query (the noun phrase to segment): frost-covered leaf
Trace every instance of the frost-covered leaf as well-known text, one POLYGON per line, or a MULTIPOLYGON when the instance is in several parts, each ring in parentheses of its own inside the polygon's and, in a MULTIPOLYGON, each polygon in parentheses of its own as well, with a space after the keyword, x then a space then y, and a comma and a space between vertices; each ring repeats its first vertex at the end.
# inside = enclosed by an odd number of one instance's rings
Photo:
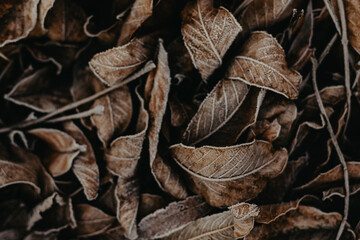
POLYGON ((298 97, 298 87, 302 80, 302 76, 297 72, 288 68, 286 63, 284 51, 276 39, 266 32, 258 31, 252 33, 249 39, 244 44, 240 53, 236 56, 227 73, 226 77, 233 80, 240 80, 248 84, 267 89, 283 95, 288 98, 295 99, 298 97))
POLYGON ((181 29, 185 45, 189 52, 194 65, 199 71, 204 81, 210 76, 212 72, 222 64, 222 59, 225 54, 238 34, 242 29, 240 25, 229 11, 222 7, 214 9, 212 0, 197 0, 188 3, 182 13, 182 27, 181 29))
POLYGON ((277 150, 273 149, 272 145, 263 141, 254 141, 254 142, 226 147, 218 147, 204 146, 199 148, 191 147, 180 144, 171 146, 171 151, 173 156, 176 161, 186 173, 191 182, 190 187, 197 193, 203 195, 210 205, 219 207, 230 206, 239 202, 246 201, 256 197, 265 187, 268 180, 277 176, 284 170, 288 158, 286 149, 277 150))

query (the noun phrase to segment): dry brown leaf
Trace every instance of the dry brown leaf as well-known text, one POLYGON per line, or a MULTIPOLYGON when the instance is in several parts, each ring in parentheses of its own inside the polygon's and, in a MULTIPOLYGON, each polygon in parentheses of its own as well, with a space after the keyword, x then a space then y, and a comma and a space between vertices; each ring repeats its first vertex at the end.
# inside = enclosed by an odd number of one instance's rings
POLYGON ((183 142, 189 145, 195 145, 201 143, 201 145, 225 146, 234 144, 247 127, 255 123, 259 109, 265 94, 265 92, 255 88, 249 88, 244 82, 225 79, 218 83, 204 101, 203 101, 198 110, 190 122, 183 136, 183 142))
POLYGON ((199 71, 204 81, 210 76, 212 72, 222 64, 222 59, 225 54, 238 34, 242 29, 241 27, 232 14, 226 9, 222 7, 214 9, 212 0, 196 0, 188 3, 182 13, 182 27, 181 29, 185 45, 189 52, 194 65, 199 71))
POLYGON ((173 240, 192 239, 197 239, 201 240, 210 239, 227 239, 231 240, 246 236, 250 232, 254 225, 254 219, 259 213, 259 209, 256 205, 252 204, 244 203, 239 203, 239 204, 232 206, 229 211, 225 211, 221 213, 215 214, 205 217, 199 219, 189 224, 183 229, 174 233, 165 239, 173 240))
POLYGON ((6 146, 0 143, 0 163, 1 167, 0 174, 0 189, 14 184, 24 184, 29 185, 34 188, 36 193, 46 197, 55 191, 56 187, 54 182, 50 175, 46 172, 37 156, 18 147, 14 146, 6 146))
POLYGON ((360 11, 360 2, 356 0, 345 0, 344 2, 347 21, 348 38, 350 43, 357 52, 359 55, 360 53, 360 23, 359 19, 360 11))
POLYGON ((37 20, 35 28, 31 31, 30 35, 33 36, 40 37, 46 34, 47 33, 47 29, 45 27, 45 21, 48 11, 54 6, 55 0, 40 0, 40 1, 37 8, 37 14, 38 12, 37 20))
POLYGON ((86 20, 86 15, 84 11, 75 1, 69 0, 56 0, 52 8, 48 12, 45 21, 45 27, 48 31, 47 32, 48 37, 53 41, 68 42, 81 42, 86 40, 87 38, 83 30, 83 26, 86 20))
POLYGON ((263 224, 256 226, 249 235, 245 237, 246 240, 259 239, 295 239, 299 240, 312 239, 316 240, 325 239, 334 239, 342 218, 341 214, 337 213, 325 213, 314 207, 300 205, 294 210, 289 212, 284 215, 279 217, 274 221, 269 224, 263 224))
POLYGON ((185 103, 181 102, 176 95, 172 94, 170 95, 169 96, 169 107, 171 114, 171 125, 175 127, 180 127, 186 125, 184 124, 188 124, 191 118, 194 114, 194 112, 193 108, 185 103))
POLYGON ((149 158, 151 171, 161 189, 169 193, 177 198, 185 198, 187 195, 186 188, 181 183, 177 172, 173 170, 169 164, 159 155, 158 151, 159 135, 161 127, 167 104, 170 87, 170 70, 168 64, 168 59, 166 50, 164 49, 162 41, 159 41, 157 68, 154 70, 153 77, 148 78, 145 87, 145 96, 149 96, 148 109, 150 118, 149 125, 148 140, 149 138, 149 158))
POLYGON ((61 83, 60 79, 56 79, 56 76, 53 71, 49 68, 43 68, 24 78, 20 80, 4 98, 17 104, 30 108, 36 111, 43 112, 50 112, 55 110, 65 105, 70 103, 71 99, 70 94, 65 86, 61 83))
POLYGON ((44 128, 38 128, 27 131, 31 134, 41 139, 47 144, 49 148, 45 155, 43 159, 44 164, 51 174, 56 177, 61 175, 69 171, 72 166, 74 159, 79 155, 80 151, 86 151, 86 145, 79 145, 71 136, 66 133, 56 129, 44 128))
POLYGON ((265 187, 268 180, 277 176, 284 170, 288 158, 286 149, 274 150, 271 144, 264 141, 254 141, 254 142, 227 147, 218 147, 204 146, 200 148, 191 147, 180 144, 174 145, 170 147, 173 156, 176 161, 188 175, 192 183, 190 186, 196 193, 203 195, 210 205, 218 207, 230 206, 239 202, 246 201, 256 197, 265 187))
POLYGON ((290 16, 293 12, 293 9, 298 7, 298 6, 301 1, 297 0, 252 0, 244 11, 240 17, 240 23, 243 27, 246 32, 256 29, 260 30, 261 29, 266 29, 290 16))
POLYGON ((33 30, 36 24, 37 20, 37 7, 40 0, 30 0, 18 1, 6 0, 1 2, 0 13, 0 48, 7 44, 15 42, 28 36, 31 30, 33 30))
MULTIPOLYGON (((106 147, 112 138, 119 135, 124 132, 130 123, 132 115, 133 110, 132 105, 131 95, 128 86, 124 86, 94 101, 92 108, 99 106, 103 106, 104 110, 103 114, 99 115, 92 115, 90 118, 92 123, 97 129, 97 133, 99 138, 105 147, 106 147)), ((104 87, 102 86, 98 91, 102 90, 104 87)))
POLYGON ((267 33, 262 31, 257 31, 252 33, 249 39, 244 44, 242 49, 228 70, 226 77, 233 80, 241 80, 248 84, 273 91, 286 97, 292 99, 296 99, 298 95, 298 87, 302 80, 301 76, 298 72, 288 68, 285 58, 285 53, 281 46, 274 37, 267 33))
POLYGON ((140 103, 140 110, 138 117, 138 121, 136 127, 136 133, 132 135, 121 136, 117 138, 111 143, 109 148, 105 152, 105 160, 107 165, 107 169, 112 173, 124 179, 134 177, 139 160, 141 156, 141 153, 148 126, 149 116, 147 112, 144 107, 144 102, 140 95, 136 89, 136 93, 139 99, 140 103))
MULTIPOLYGON (((317 191, 327 189, 330 187, 333 187, 338 186, 343 184, 344 173, 343 172, 341 165, 337 165, 337 166, 330 170, 326 172, 319 174, 316 178, 305 184, 294 189, 296 191, 317 191)), ((360 179, 360 162, 347 162, 348 173, 349 175, 349 179, 353 181, 360 179)))
POLYGON ((257 122, 252 126, 251 127, 247 142, 249 142, 253 140, 253 139, 264 140, 269 142, 273 142, 274 141, 279 137, 281 129, 281 125, 279 124, 277 119, 276 119, 271 122, 265 119, 266 120, 261 120, 257 122))
POLYGON ((116 218, 105 213, 99 209, 87 204, 78 204, 74 206, 74 215, 78 226, 73 232, 78 237, 88 237, 100 234, 104 232, 112 225, 116 218))
POLYGON ((119 37, 117 44, 117 46, 120 46, 127 43, 135 32, 147 18, 151 16, 153 11, 153 0, 135 0, 135 1, 132 6, 129 14, 122 25, 119 37))
POLYGON ((182 201, 170 203, 166 208, 160 209, 142 219, 138 225, 139 233, 139 237, 145 239, 149 239, 166 237, 175 232, 183 228, 188 224, 196 219, 204 216, 209 213, 211 209, 203 200, 200 196, 191 196, 182 201))
POLYGON ((139 204, 139 199, 140 195, 139 184, 138 179, 130 179, 126 180, 119 177, 117 184, 115 192, 115 196, 117 204, 116 216, 120 224, 124 230, 124 235, 129 239, 137 239, 138 237, 137 228, 137 224, 136 220, 139 204))
POLYGON ((152 54, 152 40, 150 36, 139 39, 133 39, 128 43, 122 46, 113 48, 104 52, 99 53, 93 56, 93 57, 89 63, 89 65, 94 74, 103 82, 108 85, 112 85, 117 82, 121 81, 131 74, 138 70, 148 61, 152 54))
POLYGON ((99 184, 99 170, 93 149, 89 141, 81 130, 72 122, 64 122, 64 130, 71 136, 75 139, 77 143, 81 145, 86 146, 86 151, 82 151, 75 159, 72 168, 72 170, 84 189, 84 193, 88 200, 93 200, 98 196, 99 184))
MULTIPOLYGON (((339 187, 333 187, 329 189, 322 192, 322 199, 323 201, 329 199, 331 200, 334 196, 339 196, 337 197, 345 198, 345 190, 343 186, 339 187)), ((350 196, 352 196, 356 194, 360 191, 360 185, 359 183, 351 184, 350 182, 349 190, 350 196)))

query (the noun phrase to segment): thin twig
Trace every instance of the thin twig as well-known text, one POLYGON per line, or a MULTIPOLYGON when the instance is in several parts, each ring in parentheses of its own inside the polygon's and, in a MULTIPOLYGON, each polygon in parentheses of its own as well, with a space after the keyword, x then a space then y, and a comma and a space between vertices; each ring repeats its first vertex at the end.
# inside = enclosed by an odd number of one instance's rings
POLYGON ((351 93, 350 78, 349 53, 348 48, 347 27, 345 12, 343 0, 337 0, 337 4, 338 6, 341 24, 342 35, 342 39, 341 39, 343 47, 344 63, 345 81, 345 85, 347 100, 347 111, 348 111, 343 134, 345 135, 348 124, 350 118, 351 110, 351 93))
POLYGON ((350 194, 349 185, 349 176, 347 168, 347 165, 343 154, 339 146, 329 119, 326 113, 318 88, 316 81, 316 77, 317 63, 316 59, 312 57, 311 60, 313 65, 312 68, 312 78, 315 94, 320 110, 326 121, 327 128, 330 135, 331 140, 334 146, 338 156, 343 169, 344 175, 345 198, 344 209, 344 215, 338 231, 336 239, 339 240, 344 230, 345 225, 348 217, 349 205, 349 198, 350 194))
MULTIPOLYGON (((337 39, 338 35, 336 32, 330 41, 322 52, 319 58, 318 65, 321 65, 324 60, 329 53, 332 47, 337 39)), ((304 80, 302 82, 299 87, 299 91, 301 92, 307 83, 310 78, 311 74, 312 73, 308 73, 304 80)))
POLYGON ((20 129, 36 125, 45 121, 57 115, 76 108, 82 105, 95 100, 98 98, 103 96, 123 86, 155 68, 155 64, 150 60, 143 68, 126 79, 112 86, 101 91, 90 96, 80 100, 64 106, 50 113, 32 121, 24 122, 7 127, 1 128, 0 133, 5 133, 15 129, 20 129))
POLYGON ((341 33, 339 21, 335 13, 334 9, 332 5, 329 1, 330 0, 323 0, 326 7, 334 23, 336 29, 339 35, 341 35, 341 33))
POLYGON ((104 110, 104 106, 100 105, 86 111, 81 112, 74 114, 64 116, 48 120, 47 123, 55 123, 62 122, 70 120, 78 119, 88 117, 94 115, 99 115, 103 114, 104 110))

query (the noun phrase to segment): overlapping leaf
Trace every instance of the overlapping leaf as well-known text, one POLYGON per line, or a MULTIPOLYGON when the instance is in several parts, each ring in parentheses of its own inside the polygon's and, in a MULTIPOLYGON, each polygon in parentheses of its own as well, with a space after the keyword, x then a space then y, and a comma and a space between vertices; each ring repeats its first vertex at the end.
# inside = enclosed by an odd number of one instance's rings
POLYGON ((297 98, 298 94, 298 87, 302 79, 301 75, 297 72, 288 68, 286 63, 284 51, 277 41, 277 40, 267 33, 258 31, 259 32, 253 32, 250 37, 243 46, 239 54, 235 57, 234 61, 228 70, 226 77, 233 80, 240 80, 248 84, 267 89, 283 95, 288 98, 293 99, 297 98))
POLYGON ((242 30, 241 27, 231 13, 226 9, 222 7, 214 9, 212 0, 196 0, 198 1, 189 2, 183 11, 182 15, 182 27, 181 29, 185 45, 189 52, 194 65, 199 71, 203 79, 206 80, 216 68, 222 64, 222 59, 225 54, 240 31, 242 30))
POLYGON ((227 147, 217 147, 205 146, 198 148, 190 147, 180 144, 171 146, 171 151, 173 156, 176 161, 188 175, 192 183, 191 186, 193 190, 199 194, 203 195, 209 204, 217 207, 230 206, 239 202, 249 200, 256 197, 264 188, 268 179, 278 176, 284 169, 288 158, 286 149, 274 150, 271 144, 263 141, 254 141, 254 142, 227 147))

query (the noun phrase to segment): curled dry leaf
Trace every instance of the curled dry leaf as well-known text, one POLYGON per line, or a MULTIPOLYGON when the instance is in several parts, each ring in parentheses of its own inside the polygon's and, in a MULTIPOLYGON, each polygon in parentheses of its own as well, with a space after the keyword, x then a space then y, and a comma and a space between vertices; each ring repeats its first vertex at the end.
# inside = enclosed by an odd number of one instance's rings
POLYGON ((139 99, 140 103, 140 108, 136 128, 136 133, 132 135, 121 136, 117 138, 111 143, 109 148, 105 152, 105 160, 107 165, 107 169, 112 173, 124 179, 131 178, 135 176, 136 169, 140 158, 144 140, 148 126, 149 116, 147 112, 144 107, 144 102, 140 95, 136 89, 136 93, 139 99))
POLYGON ((135 32, 147 18, 151 16, 153 11, 153 0, 135 0, 135 1, 132 6, 129 14, 125 20, 121 28, 119 38, 117 44, 119 46, 120 46, 127 43, 135 32))
POLYGON ((183 136, 183 143, 190 145, 196 145, 200 143, 202 145, 225 146, 234 144, 243 132, 256 121, 259 109, 265 94, 265 92, 255 88, 251 88, 241 81, 237 81, 225 79, 218 83, 202 103, 197 112, 191 120, 183 136))
POLYGON ((359 55, 360 53, 360 24, 359 20, 360 10, 360 2, 356 0, 345 0, 344 3, 347 22, 348 38, 350 43, 357 52, 359 55))
POLYGON ((138 237, 137 228, 137 224, 136 219, 139 206, 140 191, 138 179, 134 178, 135 179, 126 179, 118 178, 118 180, 115 192, 115 196, 117 204, 116 215, 117 219, 124 230, 124 235, 129 239, 137 239, 138 237))
MULTIPOLYGON (((319 174, 316 178, 309 182, 305 184, 294 189, 296 191, 305 191, 303 190, 310 191, 317 191, 327 189, 333 187, 334 187, 339 184, 340 186, 343 182, 344 174, 341 165, 337 165, 337 166, 330 170, 326 172, 319 174)), ((360 162, 347 162, 347 165, 349 177, 350 180, 355 181, 360 179, 360 162)))
MULTIPOLYGON (((182 201, 170 203, 166 208, 160 209, 142 219, 138 225, 139 233, 139 237, 143 239, 163 238, 183 228, 191 222, 197 219, 206 215, 211 210, 210 206, 206 204, 200 196, 191 196, 182 201)), ((187 237, 182 239, 188 239, 187 237)))
POLYGON ((174 145, 170 147, 173 156, 176 161, 187 174, 192 183, 190 186, 196 193, 203 195, 210 205, 218 207, 230 206, 239 202, 246 201, 256 197, 265 187, 268 180, 277 176, 284 170, 288 158, 286 149, 274 150, 271 144, 263 141, 254 141, 254 142, 227 147, 217 147, 205 146, 198 148, 191 147, 180 144, 174 145))
POLYGON ((265 119, 266 120, 261 120, 257 122, 252 126, 248 137, 248 141, 250 141, 254 139, 263 140, 270 142, 274 141, 278 138, 280 134, 281 126, 278 122, 277 118, 271 122, 265 119))
MULTIPOLYGON (((322 192, 322 201, 333 198, 335 196, 342 197, 340 198, 345 198, 345 192, 344 187, 340 186, 342 187, 331 187, 331 188, 327 190, 322 192)), ((358 183, 354 183, 356 184, 351 184, 349 188, 350 196, 354 196, 356 194, 360 191, 360 184, 358 183)))
POLYGON ((104 232, 112 225, 116 218, 105 213, 99 209, 92 206, 88 204, 78 204, 74 206, 74 213, 75 219, 77 223, 77 228, 72 231, 78 237, 88 237, 100 234, 104 232))
POLYGON ((197 0, 188 3, 182 13, 182 26, 181 30, 185 45, 189 52, 194 65, 199 71, 204 81, 210 76, 212 72, 222 64, 222 59, 225 54, 238 34, 242 29, 241 27, 232 14, 226 9, 222 7, 214 9, 212 0, 197 0))
POLYGON ((276 23, 281 21, 288 17, 293 13, 293 9, 298 7, 298 6, 301 1, 297 0, 252 0, 248 5, 240 17, 240 23, 243 27, 246 32, 253 30, 258 29, 258 30, 263 29, 270 27, 276 23))
POLYGON ((245 239, 247 240, 258 239, 289 239, 289 238, 301 240, 310 239, 334 239, 342 218, 341 214, 337 213, 325 213, 316 208, 308 206, 299 205, 295 210, 290 211, 284 215, 279 217, 274 221, 268 224, 257 225, 245 239))
POLYGON ((51 68, 43 68, 28 76, 20 80, 4 98, 15 103, 20 105, 25 106, 36 111, 43 112, 50 112, 55 110, 69 103, 71 99, 70 94, 65 86, 61 86, 61 79, 56 79, 56 75, 53 73, 51 68))
POLYGON ((27 132, 39 138, 45 142, 49 147, 49 151, 46 152, 43 161, 46 167, 52 175, 56 177, 61 175, 69 171, 72 165, 74 159, 79 155, 80 151, 86 151, 86 145, 80 145, 76 143, 75 139, 66 133, 56 129, 44 128, 40 128, 36 129, 32 129, 27 132))
POLYGON ((81 42, 86 40, 87 38, 83 30, 83 25, 86 20, 86 15, 84 11, 75 1, 69 0, 56 0, 52 8, 48 12, 45 21, 45 27, 48 31, 47 30, 47 35, 50 39, 54 41, 67 42, 81 42))
POLYGON ((45 21, 48 11, 54 6, 55 0, 40 0, 40 1, 37 8, 38 8, 38 13, 36 25, 35 27, 30 34, 33 36, 40 37, 46 34, 47 30, 45 27, 45 21))
POLYGON ((147 36, 140 39, 135 38, 128 43, 122 46, 113 48, 104 52, 99 53, 93 56, 93 57, 89 63, 90 68, 97 77, 107 85, 112 85, 117 82, 121 81, 130 75, 138 70, 148 61, 152 54, 152 43, 153 41, 151 36, 147 36))
POLYGON ((259 209, 256 205, 252 204, 245 203, 241 203, 230 207, 230 211, 225 211, 221 213, 215 214, 201 218, 189 224, 183 229, 174 233, 165 239, 173 240, 192 239, 231 239, 235 239, 246 236, 253 227, 254 225, 254 219, 259 213, 259 209))
POLYGON ((244 44, 242 49, 228 70, 226 77, 233 80, 241 80, 248 84, 273 91, 291 99, 296 99, 298 95, 298 87, 302 79, 301 75, 297 72, 288 68, 286 63, 284 51, 276 39, 266 32, 260 31, 252 33, 249 39, 244 44))
MULTIPOLYGON (((128 86, 124 86, 102 97, 95 100, 93 104, 92 108, 99 106, 103 106, 104 110, 103 114, 96 115, 92 115, 90 118, 92 123, 97 129, 97 133, 99 138, 105 147, 113 137, 118 135, 125 131, 130 123, 132 115, 132 104, 131 95, 128 86)), ((104 86, 99 82, 101 86, 98 91, 104 89, 104 86)))
POLYGON ((99 170, 93 149, 89 141, 81 130, 72 122, 64 122, 64 130, 71 136, 75 139, 77 143, 81 145, 86 146, 86 151, 81 151, 74 161, 72 168, 72 170, 84 189, 84 193, 88 200, 92 200, 96 198, 98 194, 99 186, 99 170))
POLYGON ((15 42, 28 36, 31 30, 33 30, 36 24, 37 18, 37 6, 40 0, 30 0, 18 1, 6 0, 1 3, 0 14, 0 48, 10 43, 15 42))
POLYGON ((170 87, 170 70, 168 64, 168 60, 167 53, 163 46, 162 41, 159 42, 157 67, 147 80, 145 88, 145 96, 149 96, 148 107, 150 119, 148 136, 149 142, 149 157, 151 170, 160 188, 169 193, 177 198, 185 198, 187 195, 186 189, 182 183, 177 172, 173 170, 169 164, 158 153, 159 134, 161 127, 167 104, 170 87))
POLYGON ((34 188, 36 193, 46 197, 55 191, 56 187, 54 182, 50 175, 46 172, 37 156, 18 147, 14 146, 6 146, 0 143, 0 188, 15 184, 24 184, 29 185, 34 188))

